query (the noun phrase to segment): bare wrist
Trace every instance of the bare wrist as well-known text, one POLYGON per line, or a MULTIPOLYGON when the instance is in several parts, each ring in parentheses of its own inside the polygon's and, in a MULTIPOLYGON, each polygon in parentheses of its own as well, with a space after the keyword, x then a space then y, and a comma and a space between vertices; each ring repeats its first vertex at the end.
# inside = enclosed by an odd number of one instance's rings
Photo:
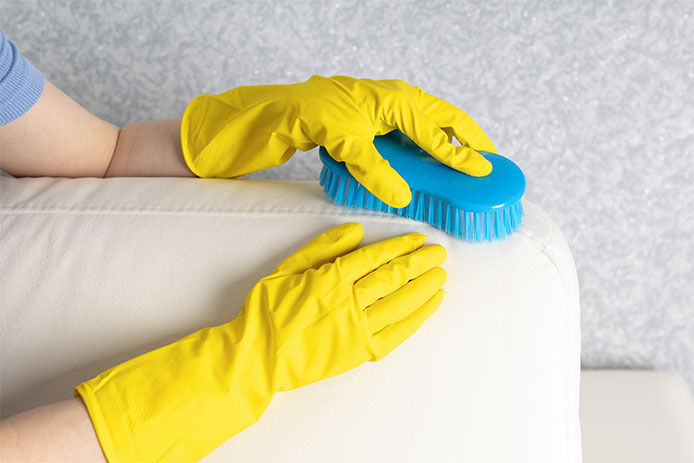
POLYGON ((158 176, 191 177, 195 175, 188 169, 183 157, 180 140, 180 118, 156 121, 134 123, 121 129, 111 162, 104 177, 129 176, 158 176))

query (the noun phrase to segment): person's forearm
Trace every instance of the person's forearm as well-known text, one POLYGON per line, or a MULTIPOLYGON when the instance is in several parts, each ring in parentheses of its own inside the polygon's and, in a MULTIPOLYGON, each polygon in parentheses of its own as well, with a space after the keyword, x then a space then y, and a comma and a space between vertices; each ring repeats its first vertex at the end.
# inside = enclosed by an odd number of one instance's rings
POLYGON ((87 410, 81 398, 77 397, 31 410, 0 421, 0 462, 68 462, 72 463, 87 462, 106 462, 87 410))
POLYGON ((121 128, 105 121, 92 114, 46 79, 44 91, 34 106, 18 119, 0 127, 0 169, 15 176, 89 177, 140 176, 194 176, 183 159, 180 140, 180 118, 148 122, 139 122, 121 128))
POLYGON ((5 125, 0 126, 0 169, 15 176, 103 177, 112 158, 120 128, 100 119, 88 111, 52 84, 46 79, 44 90, 37 102, 22 116, 5 125))
POLYGON ((112 160, 106 172, 105 177, 143 176, 173 176, 177 177, 194 176, 185 163, 181 149, 180 134, 181 118, 164 120, 134 123, 121 129, 112 160))

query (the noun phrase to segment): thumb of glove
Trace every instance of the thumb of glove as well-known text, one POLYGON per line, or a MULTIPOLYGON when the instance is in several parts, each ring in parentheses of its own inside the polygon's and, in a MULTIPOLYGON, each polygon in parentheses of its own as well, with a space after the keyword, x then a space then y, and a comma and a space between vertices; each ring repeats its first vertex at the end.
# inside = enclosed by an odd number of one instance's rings
POLYGON ((327 151, 335 160, 345 163, 348 170, 357 181, 380 200, 392 207, 399 208, 407 206, 412 198, 410 187, 407 183, 390 165, 380 154, 375 147, 372 140, 365 138, 353 137, 340 140, 336 143, 324 145, 327 151))

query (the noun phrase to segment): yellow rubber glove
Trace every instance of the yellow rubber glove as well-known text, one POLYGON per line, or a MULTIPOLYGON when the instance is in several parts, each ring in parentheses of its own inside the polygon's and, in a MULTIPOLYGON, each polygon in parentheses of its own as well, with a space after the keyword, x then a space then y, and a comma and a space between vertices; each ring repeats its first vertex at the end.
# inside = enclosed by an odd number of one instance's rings
POLYGON ((374 195, 392 207, 404 207, 411 201, 411 193, 406 182, 380 155, 373 144, 373 137, 399 129, 427 152, 445 164, 473 176, 484 176, 491 172, 491 163, 474 150, 496 152, 494 145, 475 122, 458 108, 400 80, 375 80, 338 76, 327 78, 313 75, 307 82, 288 85, 267 85, 238 87, 218 95, 201 95, 190 102, 182 116, 181 139, 184 158, 191 171, 200 177, 232 178, 283 164, 299 149, 303 151, 322 145, 335 160, 345 162, 351 174, 374 195), (455 146, 451 142, 454 135, 463 146, 455 146))
POLYGON ((276 391, 294 389, 347 371, 365 362, 381 359, 413 333, 440 305, 446 273, 439 265, 445 260, 445 249, 439 245, 423 246, 425 235, 412 233, 378 242, 355 250, 364 233, 358 223, 347 223, 324 232, 282 261, 270 275, 260 280, 249 293, 239 315, 232 322, 198 331, 178 341, 123 363, 78 386, 75 391, 85 402, 103 450, 109 462, 197 462, 229 438, 256 422, 269 404, 276 391))

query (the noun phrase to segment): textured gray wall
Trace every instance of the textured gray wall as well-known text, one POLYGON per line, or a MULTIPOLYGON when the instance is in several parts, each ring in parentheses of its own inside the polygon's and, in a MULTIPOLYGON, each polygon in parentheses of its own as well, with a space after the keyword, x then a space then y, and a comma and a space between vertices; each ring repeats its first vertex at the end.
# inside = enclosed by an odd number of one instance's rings
MULTIPOLYGON (((601 2, 539 1, 461 3, 453 1, 356 2, 302 1, 117 1, 0 0, 0 27, 55 84, 96 114, 116 124, 180 116, 188 101, 200 93, 217 93, 238 85, 303 81, 312 74, 404 79, 454 103, 473 116, 494 141, 498 149, 521 165, 528 179, 527 198, 545 207, 561 226, 573 250, 580 278, 583 316, 583 358, 585 367, 643 367, 679 371, 694 387, 694 46, 693 9, 691 0, 601 2)), ((299 154, 284 166, 254 176, 267 178, 316 179, 319 168, 315 152, 299 154)))

